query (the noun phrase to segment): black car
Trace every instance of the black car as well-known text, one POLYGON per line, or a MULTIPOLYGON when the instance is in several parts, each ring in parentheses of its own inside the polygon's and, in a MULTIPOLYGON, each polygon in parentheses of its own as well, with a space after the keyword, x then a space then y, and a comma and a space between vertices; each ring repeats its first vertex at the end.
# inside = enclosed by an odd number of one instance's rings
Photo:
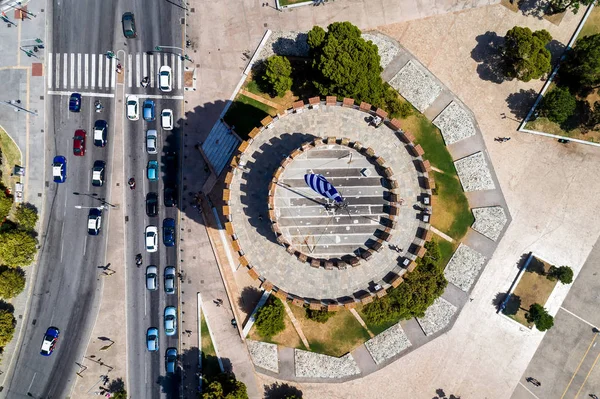
POLYGON ((94 145, 100 147, 105 147, 107 140, 107 135, 108 123, 103 120, 97 120, 94 126, 93 135, 94 145))
POLYGON ((146 197, 146 210, 147 216, 152 217, 153 217, 157 216, 158 212, 158 194, 154 192, 149 192, 146 197))
POLYGON ((167 207, 172 207, 176 205, 176 187, 174 186, 165 186, 164 191, 164 205, 167 207))
POLYGON ((135 38, 137 35, 135 24, 135 21, 134 14, 130 12, 127 12, 123 14, 122 18, 123 32, 125 37, 128 38, 135 38))

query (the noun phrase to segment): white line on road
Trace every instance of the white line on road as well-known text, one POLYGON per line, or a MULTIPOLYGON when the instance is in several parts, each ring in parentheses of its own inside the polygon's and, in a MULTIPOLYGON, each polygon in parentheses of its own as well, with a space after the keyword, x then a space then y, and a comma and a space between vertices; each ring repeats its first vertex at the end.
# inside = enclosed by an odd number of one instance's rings
MULTIPOLYGON (((142 54, 142 59, 143 75, 144 77, 148 76, 147 61, 148 55, 145 53, 142 54)), ((150 78, 150 84, 152 84, 152 78, 150 78)))
POLYGON ((111 77, 112 75, 111 84, 110 88, 114 88, 116 83, 116 59, 114 58, 112 58, 111 69, 111 77))
POLYGON ((30 392, 32 386, 34 381, 37 374, 37 373, 38 372, 34 373, 34 375, 30 384, 27 391, 30 392))
POLYGON ((91 59, 91 88, 94 88, 95 86, 95 81, 96 67, 95 69, 96 63, 96 56, 98 55, 92 54, 91 59))
POLYGON ((520 382, 519 383, 520 385, 532 395, 533 395, 534 398, 539 399, 539 397, 534 394, 530 389, 520 382))
POLYGON ((105 65, 105 71, 104 87, 109 87, 109 80, 110 76, 109 75, 111 66, 110 65, 110 60, 106 60, 105 65))
POLYGON ((132 55, 130 54, 128 54, 128 64, 127 68, 128 80, 128 87, 132 87, 132 81, 133 77, 132 68, 132 55))
POLYGON ((135 87, 140 87, 141 78, 140 73, 140 55, 138 52, 136 55, 136 78, 136 83, 135 87))
POLYGON ((150 87, 154 87, 154 59, 153 61, 154 55, 149 55, 150 74, 150 87))
POLYGON ((83 255, 84 256, 85 256, 87 245, 88 235, 86 235, 84 240, 83 255))
POLYGON ((85 53, 87 54, 84 54, 84 87, 87 89, 89 85, 89 54, 85 53))
POLYGON ((575 317, 585 323, 594 328, 598 329, 596 326, 584 319, 575 314, 563 307, 560 307, 560 309, 561 309, 575 317))
MULTIPOLYGON (((115 95, 112 93, 101 93, 87 92, 84 92, 80 93, 82 97, 98 97, 113 98, 115 95)), ((70 96, 73 93, 69 91, 48 91, 47 94, 50 95, 70 96)))
POLYGON ((59 87, 60 89, 60 53, 57 53, 56 55, 55 68, 56 82, 55 82, 57 90, 59 87))
POLYGON ((177 88, 180 90, 182 86, 182 70, 183 70, 181 57, 177 57, 177 88))
POLYGON ((147 291, 149 291, 145 289, 144 292, 144 315, 147 316, 147 291))
POLYGON ((63 65, 64 63, 63 72, 63 88, 65 88, 66 90, 68 83, 68 55, 67 53, 63 53, 63 65))
POLYGON ((101 88, 103 83, 103 61, 104 59, 101 55, 98 59, 98 88, 101 88))
POLYGON ((75 55, 74 53, 70 53, 70 88, 74 88, 75 86, 75 55))
POLYGON ((51 89, 52 87, 52 63, 53 53, 48 53, 48 89, 51 89))
MULTIPOLYGON (((143 95, 144 98, 155 99, 159 99, 178 100, 183 100, 184 98, 184 96, 178 96, 158 95, 143 95)), ((133 95, 135 94, 133 93, 129 93, 125 96, 133 95)), ((134 95, 139 95, 140 94, 136 94, 134 95)))
POLYGON ((77 88, 81 88, 82 79, 82 62, 81 53, 78 53, 77 56, 77 88))

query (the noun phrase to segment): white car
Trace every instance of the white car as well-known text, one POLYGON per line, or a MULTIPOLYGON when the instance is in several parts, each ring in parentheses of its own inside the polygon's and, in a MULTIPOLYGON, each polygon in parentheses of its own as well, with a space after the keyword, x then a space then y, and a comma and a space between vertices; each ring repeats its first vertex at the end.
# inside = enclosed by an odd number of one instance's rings
POLYGON ((172 71, 170 67, 165 65, 162 65, 159 71, 159 87, 161 91, 166 92, 170 92, 172 89, 172 71))
POLYGON ((156 154, 158 153, 157 148, 157 131, 152 129, 147 131, 146 136, 146 145, 147 153, 150 154, 156 154))
POLYGON ((138 97, 134 95, 131 95, 127 97, 126 107, 127 105, 127 115, 128 119, 134 121, 139 120, 139 101, 138 97))
POLYGON ((158 228, 155 226, 151 226, 151 225, 146 227, 145 234, 145 238, 146 248, 147 252, 156 252, 158 248, 158 228))
POLYGON ((173 128, 173 111, 170 109, 165 109, 161 112, 161 116, 162 128, 165 130, 172 130, 173 128))

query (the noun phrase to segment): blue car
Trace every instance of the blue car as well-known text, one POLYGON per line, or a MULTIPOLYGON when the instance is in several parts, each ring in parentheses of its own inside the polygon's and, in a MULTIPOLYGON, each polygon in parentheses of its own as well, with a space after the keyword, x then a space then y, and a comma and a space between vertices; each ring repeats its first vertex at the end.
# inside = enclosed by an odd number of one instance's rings
POLYGON ((147 346, 148 351, 153 352, 155 352, 159 350, 159 333, 157 328, 152 327, 147 330, 147 334, 146 338, 147 346))
POLYGON ((64 183, 66 179, 67 169, 67 159, 63 156, 55 156, 53 161, 52 168, 53 178, 54 182, 59 183, 64 183))
POLYGON ((59 329, 55 327, 49 327, 46 332, 44 336, 41 348, 40 354, 44 356, 50 356, 54 350, 59 337, 60 333, 59 329))
POLYGON ((158 162, 154 160, 148 162, 147 169, 147 174, 148 180, 153 181, 158 181, 158 162))
POLYGON ((81 94, 79 93, 72 93, 69 100, 69 110, 72 112, 80 112, 81 106, 81 94))
POLYGON ((153 100, 148 99, 144 101, 143 106, 143 117, 146 122, 153 121, 155 120, 155 104, 153 100))
POLYGON ((175 223, 174 219, 170 218, 167 218, 163 220, 163 241, 165 246, 170 247, 174 246, 175 238, 175 223))

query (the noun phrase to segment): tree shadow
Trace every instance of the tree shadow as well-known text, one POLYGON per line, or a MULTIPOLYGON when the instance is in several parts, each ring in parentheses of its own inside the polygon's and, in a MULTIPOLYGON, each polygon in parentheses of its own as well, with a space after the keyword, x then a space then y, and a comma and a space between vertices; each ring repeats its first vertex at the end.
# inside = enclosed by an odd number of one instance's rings
POLYGON ((565 52, 566 50, 566 46, 562 43, 555 39, 553 39, 546 45, 546 49, 551 53, 551 65, 555 66, 559 61, 562 56, 565 52))
POLYGON ((239 298, 238 303, 239 308, 246 314, 249 316, 262 296, 262 291, 252 286, 246 286, 242 291, 239 298))
POLYGON ((509 316, 511 315, 515 315, 521 308, 522 299, 517 295, 512 294, 506 304, 503 310, 504 314, 509 316))
POLYGON ((535 257, 532 257, 532 258, 527 269, 527 272, 535 273, 543 276, 547 274, 546 273, 544 267, 544 263, 535 257))
POLYGON ((506 298, 508 294, 503 292, 500 292, 496 294, 492 300, 492 305, 499 311, 502 304, 506 298))
POLYGON ((303 393, 297 388, 286 383, 274 383, 270 385, 264 385, 264 399, 287 399, 293 397, 296 399, 303 399, 303 393))
POLYGON ((548 7, 548 4, 546 0, 522 0, 518 2, 518 7, 522 14, 526 16, 531 16, 542 20, 544 16, 548 7))
POLYGON ((292 86, 291 90, 294 95, 299 97, 302 99, 308 98, 319 95, 313 83, 314 77, 314 71, 312 67, 312 58, 294 57, 288 57, 292 67, 292 86))
POLYGON ((4 310, 10 312, 10 313, 14 313, 15 308, 13 307, 15 306, 10 303, 6 302, 2 300, 0 300, 0 310, 4 310))
POLYGON ((538 93, 533 89, 520 89, 519 92, 509 94, 509 95, 506 99, 506 101, 511 113, 518 119, 524 119, 536 100, 538 93))
POLYGON ((274 54, 285 56, 306 57, 309 55, 308 35, 307 33, 299 33, 295 39, 281 37, 272 43, 271 47, 274 54))
POLYGON ((516 266, 518 270, 522 270, 525 266, 526 262, 529 257, 529 253, 525 253, 527 254, 522 254, 518 261, 516 262, 516 266))
POLYGON ((111 380, 107 386, 107 390, 111 393, 117 393, 122 391, 125 390, 125 384, 122 378, 116 378, 118 379, 111 380))
POLYGON ((471 58, 477 62, 477 72, 482 80, 484 80, 499 84, 505 81, 504 70, 504 61, 502 55, 502 45, 504 42, 504 38, 498 36, 496 32, 490 31, 476 37, 477 44, 471 52, 471 58))
POLYGON ((437 389, 436 392, 436 396, 435 396, 431 399, 460 399, 460 396, 452 395, 454 394, 447 395, 443 389, 437 389))

